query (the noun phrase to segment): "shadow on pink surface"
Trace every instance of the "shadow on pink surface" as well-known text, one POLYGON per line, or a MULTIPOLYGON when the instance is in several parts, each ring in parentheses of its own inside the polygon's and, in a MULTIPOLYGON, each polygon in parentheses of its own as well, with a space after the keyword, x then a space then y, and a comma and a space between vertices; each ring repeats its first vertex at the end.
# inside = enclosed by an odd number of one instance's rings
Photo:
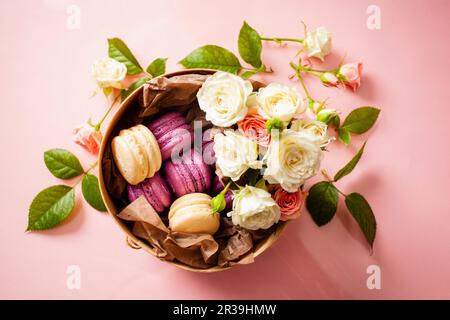
MULTIPOLYGON (((343 289, 323 268, 321 264, 308 250, 303 244, 301 237, 295 235, 299 226, 292 225, 284 235, 267 251, 256 258, 254 263, 221 272, 209 274, 195 273, 177 269, 169 271, 187 287, 195 285, 197 292, 203 292, 204 297, 211 299, 217 298, 234 299, 291 299, 310 298, 337 299, 353 299, 352 295, 343 289)), ((160 268, 175 268, 161 262, 160 268)), ((173 298, 178 298, 178 293, 174 293, 173 298)), ((196 299, 202 299, 198 295, 196 299)), ((188 297, 181 295, 184 299, 188 297)))

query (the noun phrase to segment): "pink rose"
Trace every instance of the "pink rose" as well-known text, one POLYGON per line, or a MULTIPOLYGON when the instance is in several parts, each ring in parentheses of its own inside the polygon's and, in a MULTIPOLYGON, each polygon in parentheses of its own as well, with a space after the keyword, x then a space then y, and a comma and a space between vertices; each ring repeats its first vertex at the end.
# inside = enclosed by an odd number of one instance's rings
POLYGON ((311 60, 306 52, 301 52, 299 56, 299 64, 303 67, 307 68, 311 68, 312 66, 311 60))
POLYGON ((306 197, 307 193, 300 190, 296 192, 291 193, 286 191, 278 185, 272 186, 272 197, 277 203, 280 209, 281 216, 279 220, 285 221, 295 219, 299 217, 306 197))
POLYGON ((251 108, 247 114, 244 119, 238 122, 238 126, 245 136, 255 141, 260 145, 264 146, 268 146, 270 141, 270 136, 267 131, 265 123, 266 123, 266 119, 259 114, 255 108, 251 108))
POLYGON ((86 149, 90 152, 94 154, 98 153, 100 144, 102 139, 102 135, 100 131, 96 131, 93 127, 88 124, 83 124, 73 130, 74 138, 74 142, 80 145, 86 149))
POLYGON ((363 65, 362 62, 354 62, 352 63, 348 63, 341 66, 338 73, 338 76, 344 83, 346 85, 353 89, 355 91, 360 85, 363 65))
POLYGON ((332 87, 336 87, 340 88, 343 87, 342 83, 335 74, 334 74, 330 72, 325 72, 320 78, 322 82, 325 86, 332 87))

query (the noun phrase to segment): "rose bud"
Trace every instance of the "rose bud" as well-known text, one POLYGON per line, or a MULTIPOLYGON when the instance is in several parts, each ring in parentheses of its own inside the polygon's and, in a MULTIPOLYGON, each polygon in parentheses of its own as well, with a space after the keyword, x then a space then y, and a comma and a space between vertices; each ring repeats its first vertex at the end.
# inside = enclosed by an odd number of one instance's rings
POLYGON ((341 66, 338 72, 338 78, 344 82, 344 84, 351 88, 355 91, 360 85, 363 65, 362 62, 355 62, 351 63, 348 63, 341 66))
POLYGON ((322 84, 328 87, 336 87, 340 88, 343 87, 342 83, 335 74, 334 74, 330 72, 326 72, 320 76, 320 80, 322 81, 322 84))
POLYGON ((98 153, 99 147, 102 139, 102 135, 100 131, 96 131, 93 127, 86 123, 78 127, 73 130, 74 138, 74 142, 80 145, 90 152, 94 154, 98 153))

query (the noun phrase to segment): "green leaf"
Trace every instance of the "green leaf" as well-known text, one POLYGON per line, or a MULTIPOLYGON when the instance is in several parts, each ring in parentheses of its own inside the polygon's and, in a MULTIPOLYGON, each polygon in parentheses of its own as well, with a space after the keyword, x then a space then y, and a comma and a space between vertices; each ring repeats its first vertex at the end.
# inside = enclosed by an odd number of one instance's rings
MULTIPOLYGON (((267 72, 267 70, 266 66, 262 64, 259 68, 255 69, 250 69, 244 72, 240 75, 242 78, 247 79, 258 73, 263 72, 267 72)), ((271 68, 269 72, 272 72, 271 68)))
POLYGON ((192 52, 182 60, 178 62, 186 68, 207 68, 216 70, 220 70, 236 74, 242 69, 242 67, 237 57, 231 52, 224 48, 214 45, 206 45, 197 49, 192 52))
POLYGON ((339 128, 340 124, 340 117, 341 116, 337 115, 330 121, 330 124, 332 124, 337 128, 339 128))
POLYGON ((368 106, 364 106, 366 107, 361 107, 354 110, 347 116, 342 126, 344 128, 349 132, 357 134, 361 134, 369 130, 374 124, 379 116, 380 110, 376 108, 368 106))
POLYGON ((240 76, 245 79, 247 79, 258 73, 258 71, 256 70, 250 70, 243 72, 240 76))
POLYGON ((306 204, 307 208, 316 224, 319 226, 322 226, 328 223, 333 217, 337 209, 338 201, 339 196, 338 191, 334 185, 331 182, 323 181, 312 186, 308 192, 308 196, 306 200, 306 204))
POLYGON ((74 208, 75 204, 75 193, 73 188, 63 185, 56 185, 45 189, 36 196, 30 205, 27 231, 38 230, 43 230, 52 228, 63 222, 70 214, 74 208))
POLYGON ((147 67, 146 71, 152 75, 154 77, 156 77, 165 73, 166 69, 166 64, 167 58, 157 58, 147 67))
POLYGON ((120 62, 125 64, 127 68, 127 73, 131 75, 136 74, 143 72, 143 70, 139 63, 128 47, 121 39, 117 38, 108 39, 108 46, 109 44, 108 52, 110 57, 120 62))
POLYGON ((366 239, 372 248, 376 234, 376 220, 372 210, 369 204, 366 200, 361 194, 357 193, 352 193, 347 195, 345 199, 346 206, 359 225, 366 239))
POLYGON ((334 181, 338 181, 338 180, 352 172, 352 171, 355 167, 359 161, 363 153, 366 143, 366 141, 354 157, 341 169, 338 171, 334 177, 334 181))
POLYGON ((338 129, 338 137, 340 141, 346 145, 348 145, 350 142, 350 135, 348 131, 344 128, 342 128, 342 127, 338 129))
POLYGON ((239 33, 238 44, 238 49, 241 56, 244 61, 257 68, 258 68, 262 65, 261 58, 262 44, 261 39, 257 31, 244 22, 241 28, 239 33))
POLYGON ((82 184, 82 193, 85 199, 88 203, 90 205, 95 209, 102 212, 106 211, 105 205, 102 199, 99 187, 99 183, 97 177, 91 174, 87 174, 83 177, 82 184))
POLYGON ((124 100, 132 93, 137 89, 143 85, 152 78, 145 76, 132 83, 127 89, 122 89, 121 92, 121 97, 122 101, 124 100))
POLYGON ((58 178, 63 179, 70 179, 79 175, 83 173, 84 171, 78 159, 75 155, 68 151, 64 149, 55 148, 47 151, 44 154, 44 161, 46 166, 53 175, 58 178))

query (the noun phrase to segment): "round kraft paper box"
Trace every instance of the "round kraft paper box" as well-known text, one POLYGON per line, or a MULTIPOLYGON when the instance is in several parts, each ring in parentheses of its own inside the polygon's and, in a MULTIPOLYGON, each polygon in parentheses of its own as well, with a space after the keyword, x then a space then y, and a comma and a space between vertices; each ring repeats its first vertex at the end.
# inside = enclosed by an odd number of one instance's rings
MULTIPOLYGON (((126 237, 126 241, 129 246, 134 249, 143 249, 156 257, 156 254, 146 241, 140 239, 133 235, 128 225, 117 216, 119 211, 106 188, 103 173, 102 161, 105 153, 106 147, 110 142, 113 137, 111 135, 119 121, 126 116, 132 106, 136 104, 143 91, 143 86, 131 94, 122 102, 117 111, 112 118, 105 131, 98 157, 99 169, 99 181, 101 194, 104 202, 109 213, 116 223, 124 233, 126 237)), ((274 232, 264 239, 255 245, 253 257, 256 257, 269 248, 281 235, 288 223, 280 220, 274 232)), ((194 268, 177 261, 166 261, 183 269, 195 272, 216 272, 228 269, 233 267, 225 267, 215 266, 205 269, 194 268)), ((216 72, 215 70, 205 69, 190 69, 162 75, 159 77, 165 77, 170 78, 176 76, 188 74, 212 74, 216 72)))

